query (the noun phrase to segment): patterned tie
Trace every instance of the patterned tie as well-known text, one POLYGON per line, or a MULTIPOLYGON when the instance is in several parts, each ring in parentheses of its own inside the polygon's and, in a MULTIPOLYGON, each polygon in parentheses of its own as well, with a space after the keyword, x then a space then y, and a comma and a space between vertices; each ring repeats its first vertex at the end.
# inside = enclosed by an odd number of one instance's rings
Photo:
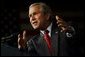
POLYGON ((50 54, 52 54, 52 50, 51 43, 51 37, 49 35, 49 31, 47 29, 44 34, 44 40, 46 41, 49 51, 50 54))

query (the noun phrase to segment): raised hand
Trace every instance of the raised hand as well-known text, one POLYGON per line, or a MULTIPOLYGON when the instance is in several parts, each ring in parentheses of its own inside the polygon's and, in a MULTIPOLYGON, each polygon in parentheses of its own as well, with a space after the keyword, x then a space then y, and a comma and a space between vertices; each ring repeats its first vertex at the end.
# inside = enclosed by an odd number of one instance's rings
POLYGON ((18 48, 25 48, 26 46, 27 39, 26 35, 26 31, 24 29, 22 36, 20 33, 18 36, 18 48))
POLYGON ((62 19, 60 17, 56 16, 56 18, 58 26, 61 30, 61 32, 63 32, 67 31, 69 27, 67 23, 62 19))

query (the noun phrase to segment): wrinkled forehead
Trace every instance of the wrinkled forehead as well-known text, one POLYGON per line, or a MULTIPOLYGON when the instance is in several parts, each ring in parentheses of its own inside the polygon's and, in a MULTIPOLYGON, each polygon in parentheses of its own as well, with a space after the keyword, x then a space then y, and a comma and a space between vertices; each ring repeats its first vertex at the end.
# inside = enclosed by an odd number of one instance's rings
POLYGON ((41 10, 43 8, 39 5, 34 5, 36 6, 31 6, 30 5, 29 10, 35 9, 39 10, 37 9, 41 10))
POLYGON ((37 6, 33 6, 29 8, 29 13, 35 12, 39 12, 40 11, 41 13, 42 9, 39 5, 35 5, 37 6))
POLYGON ((46 5, 43 3, 33 3, 35 4, 31 4, 29 7, 29 8, 37 6, 35 7, 42 7, 46 5))

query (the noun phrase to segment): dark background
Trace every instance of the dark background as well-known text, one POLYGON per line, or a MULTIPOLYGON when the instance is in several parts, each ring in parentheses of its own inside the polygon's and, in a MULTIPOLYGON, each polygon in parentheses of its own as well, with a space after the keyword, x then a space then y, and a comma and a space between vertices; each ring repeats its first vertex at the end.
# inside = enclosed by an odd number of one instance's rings
POLYGON ((80 51, 79 51, 81 56, 82 55, 83 55, 85 51, 83 50, 85 50, 84 47, 85 43, 84 45, 84 8, 83 10, 84 6, 84 2, 83 4, 84 1, 80 0, 81 1, 77 0, 79 1, 75 0, 76 1, 68 0, 69 1, 63 0, 41 0, 43 1, 39 0, 0 0, 0 26, 1 24, 0 29, 0 36, 1 40, 3 39, 1 38, 5 38, 11 35, 16 35, 11 38, 9 39, 11 40, 5 40, 3 41, 5 42, 1 41, 2 42, 14 47, 17 47, 17 42, 16 44, 17 38, 17 33, 23 30, 24 29, 32 30, 31 25, 30 27, 29 19, 27 15, 28 8, 31 3, 38 2, 43 2, 50 6, 52 9, 54 16, 57 15, 61 16, 64 20, 74 27, 76 32, 75 38, 76 39, 72 40, 76 42, 75 46, 76 47, 74 48, 79 47, 80 51))

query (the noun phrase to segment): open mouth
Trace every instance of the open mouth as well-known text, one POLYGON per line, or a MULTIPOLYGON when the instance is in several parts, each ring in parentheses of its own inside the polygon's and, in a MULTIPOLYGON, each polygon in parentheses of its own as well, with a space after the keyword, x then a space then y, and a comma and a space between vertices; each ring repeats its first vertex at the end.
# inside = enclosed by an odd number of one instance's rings
POLYGON ((36 22, 32 22, 33 25, 36 25, 38 23, 36 22))

